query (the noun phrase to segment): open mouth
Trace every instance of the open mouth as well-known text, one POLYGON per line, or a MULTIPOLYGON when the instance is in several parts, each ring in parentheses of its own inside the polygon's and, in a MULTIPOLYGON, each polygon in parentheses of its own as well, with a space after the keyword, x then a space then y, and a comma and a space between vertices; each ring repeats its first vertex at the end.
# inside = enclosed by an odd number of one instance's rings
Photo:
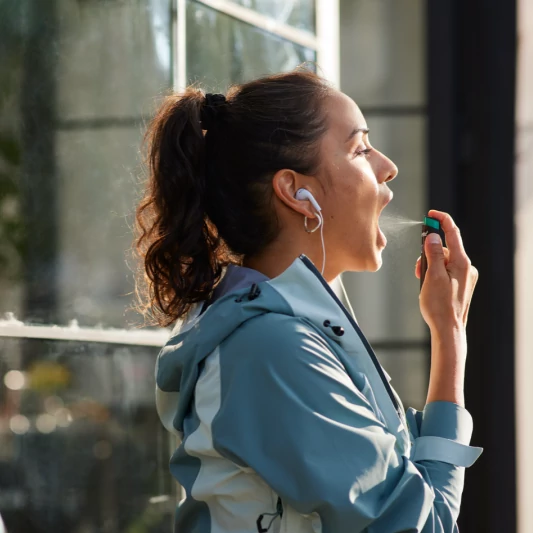
POLYGON ((381 229, 378 224, 378 240, 384 247, 387 243, 387 241, 386 237, 381 229))
MULTIPOLYGON (((379 218, 378 220, 378 241, 379 241, 381 245, 385 246, 387 244, 387 240, 385 235, 379 225, 379 218)), ((390 190, 389 195, 387 200, 381 209, 379 216, 381 216, 385 207, 391 202, 393 198, 393 194, 390 190)))

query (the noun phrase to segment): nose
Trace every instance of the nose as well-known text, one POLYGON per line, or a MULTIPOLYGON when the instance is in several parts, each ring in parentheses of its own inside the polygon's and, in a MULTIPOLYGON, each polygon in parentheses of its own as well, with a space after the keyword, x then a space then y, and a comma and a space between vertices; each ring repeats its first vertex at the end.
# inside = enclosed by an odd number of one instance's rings
POLYGON ((382 159, 380 166, 380 171, 378 174, 381 182, 388 182, 392 180, 397 176, 398 172, 398 168, 388 157, 381 153, 382 159))
POLYGON ((389 174, 385 181, 387 182, 392 180, 396 177, 398 173, 398 169, 396 165, 395 164, 391 162, 391 169, 389 172, 389 174))

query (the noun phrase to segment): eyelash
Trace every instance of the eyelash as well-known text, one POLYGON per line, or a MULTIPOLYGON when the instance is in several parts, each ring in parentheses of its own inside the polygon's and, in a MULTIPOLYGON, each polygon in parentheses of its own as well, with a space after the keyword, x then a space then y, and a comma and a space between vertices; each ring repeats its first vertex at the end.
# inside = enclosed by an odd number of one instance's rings
POLYGON ((369 149, 361 150, 356 150, 354 153, 354 157, 355 157, 362 154, 366 155, 370 153, 372 150, 372 148, 367 148, 369 149))

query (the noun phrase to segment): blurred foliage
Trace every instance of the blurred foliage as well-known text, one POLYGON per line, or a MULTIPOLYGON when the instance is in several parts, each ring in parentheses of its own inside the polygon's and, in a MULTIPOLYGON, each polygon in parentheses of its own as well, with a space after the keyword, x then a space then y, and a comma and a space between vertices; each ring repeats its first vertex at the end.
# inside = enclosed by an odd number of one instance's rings
POLYGON ((0 175, 0 274, 5 278, 13 280, 17 278, 20 271, 17 267, 25 253, 26 248, 25 227, 20 207, 20 191, 17 178, 19 174, 20 164, 20 154, 19 145, 15 139, 2 135, 0 140, 0 175), (2 168, 8 167, 7 171, 2 168))
POLYGON ((38 361, 31 366, 28 372, 29 384, 30 388, 41 392, 52 393, 68 387, 72 378, 70 371, 64 365, 50 361, 38 361))
POLYGON ((22 154, 19 133, 14 126, 19 122, 15 114, 20 113, 20 89, 23 33, 27 27, 25 23, 25 1, 15 2, 8 0, 0 0, 0 33, 1 37, 0 56, 0 277, 13 282, 19 279, 22 273, 20 266, 26 253, 26 231, 21 205, 20 179, 22 154))

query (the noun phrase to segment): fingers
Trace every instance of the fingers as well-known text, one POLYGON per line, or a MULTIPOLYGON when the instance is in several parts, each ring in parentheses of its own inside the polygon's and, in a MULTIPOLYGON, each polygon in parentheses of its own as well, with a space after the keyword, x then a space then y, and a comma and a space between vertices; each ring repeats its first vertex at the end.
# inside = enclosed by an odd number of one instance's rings
POLYGON ((463 322, 466 327, 470 305, 470 304, 476 284, 479 277, 478 270, 474 266, 470 266, 470 286, 468 302, 465 310, 463 318, 463 322))
MULTIPOLYGON (((417 279, 420 279, 421 275, 421 257, 419 257, 416 262, 415 267, 415 275, 417 279)), ((449 261, 450 253, 448 249, 449 248, 443 247, 443 249, 445 260, 445 265, 447 265, 449 261)))
POLYGON ((470 267, 470 261, 464 249, 463 243, 459 228, 456 225, 451 216, 447 213, 435 210, 430 210, 427 215, 438 220, 445 234, 447 245, 450 251, 450 262, 464 268, 470 267))

